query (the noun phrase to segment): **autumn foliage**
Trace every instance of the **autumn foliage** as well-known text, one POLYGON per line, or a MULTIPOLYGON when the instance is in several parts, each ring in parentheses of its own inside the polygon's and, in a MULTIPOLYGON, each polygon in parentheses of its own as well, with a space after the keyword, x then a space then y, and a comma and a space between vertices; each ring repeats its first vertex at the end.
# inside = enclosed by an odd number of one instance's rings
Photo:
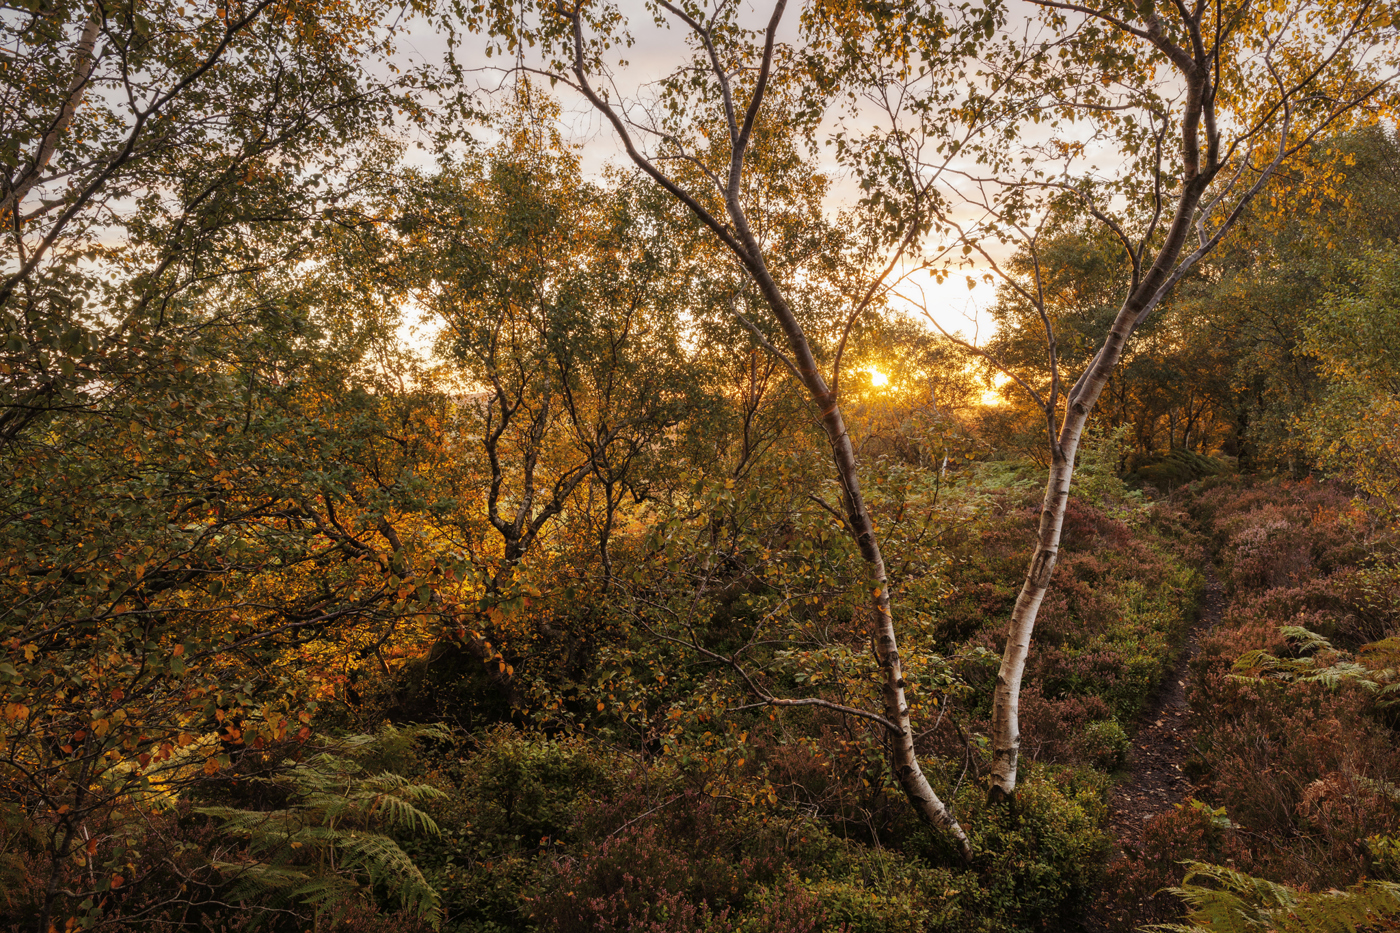
POLYGON ((1183 878, 1286 900, 1342 887, 1382 904, 1400 878, 1400 578, 1396 563, 1400 148, 1391 125, 1396 42, 1390 9, 1370 0, 1244 4, 1032 3, 1033 30, 1006 4, 779 4, 759 23, 742 4, 652 3, 647 16, 602 3, 16 2, 0 22, 0 930, 678 933, 1045 933, 1182 918, 1183 878), (1154 815, 1131 852, 1111 835, 1112 788, 1131 777, 1138 734, 1217 577, 1228 605, 1191 660, 1191 797, 1154 815), (634 96, 626 50, 657 20, 677 28, 676 68, 634 96), (996 333, 945 333, 930 296, 954 279, 982 302, 996 333), (624 145, 605 167, 572 135, 582 106, 624 145))

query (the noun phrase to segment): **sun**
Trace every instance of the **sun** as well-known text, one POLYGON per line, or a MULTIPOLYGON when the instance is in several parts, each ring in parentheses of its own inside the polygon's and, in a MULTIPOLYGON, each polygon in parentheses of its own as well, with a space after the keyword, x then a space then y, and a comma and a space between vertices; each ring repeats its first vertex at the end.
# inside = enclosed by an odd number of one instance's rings
POLYGON ((1003 396, 1001 390, 1011 379, 1004 374, 997 374, 993 380, 993 385, 983 391, 980 402, 984 407, 999 407, 1006 404, 1006 400, 1003 396))
POLYGON ((873 366, 869 366, 864 370, 869 374, 872 387, 882 387, 887 385, 890 377, 873 366))

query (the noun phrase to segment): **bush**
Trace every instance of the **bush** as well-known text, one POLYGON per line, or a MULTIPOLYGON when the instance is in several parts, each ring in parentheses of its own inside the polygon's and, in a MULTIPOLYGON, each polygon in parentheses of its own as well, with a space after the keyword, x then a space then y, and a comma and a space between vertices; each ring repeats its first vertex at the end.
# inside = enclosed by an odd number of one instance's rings
MULTIPOLYGON (((1357 670, 1389 664, 1385 650, 1364 650, 1367 642, 1393 634, 1399 617, 1390 578, 1372 568, 1370 554, 1382 547, 1384 530, 1367 524, 1342 490, 1327 484, 1274 482, 1215 486, 1186 497, 1189 507, 1207 523, 1220 550, 1230 598, 1218 628, 1203 638, 1192 668, 1191 724, 1198 733, 1189 771, 1212 807, 1223 808, 1238 829, 1226 848, 1237 869, 1310 888, 1343 887, 1387 866, 1386 846, 1361 843, 1400 834, 1400 751, 1396 747, 1392 713, 1380 707, 1368 678, 1294 677, 1293 670, 1322 670, 1340 658, 1357 670), (1283 637, 1287 625, 1336 639, 1335 650, 1283 637), (1236 664, 1245 655, 1254 659, 1245 670, 1236 664)), ((1219 846, 1183 831, 1172 856, 1219 862, 1219 846)))
POLYGON ((1131 740, 1120 724, 1114 719, 1091 722, 1086 726, 1081 738, 1082 756, 1088 763, 1102 771, 1114 771, 1124 764, 1131 740))
MULTIPOLYGON (((1168 666, 1175 648, 1194 616, 1202 584, 1195 566, 1202 542, 1183 526, 1188 516, 1170 503, 1146 505, 1122 499, 1095 504, 1072 496, 1066 512, 1060 556, 1050 588, 1041 605, 1025 679, 1035 691, 1027 697, 1027 735, 1032 738, 1031 755, 1048 761, 1089 763, 1062 732, 1100 719, 1132 724, 1168 666), (1062 711, 1035 709, 1037 704, 1064 705, 1062 711)), ((1020 579, 1028 562, 1039 504, 1018 489, 992 496, 979 521, 950 536, 951 549, 978 556, 951 565, 950 595, 939 615, 939 633, 947 640, 959 639, 965 650, 980 645, 998 654, 1017 589, 1006 582, 1020 579)), ((979 718, 989 715, 992 680, 976 661, 962 663, 961 673, 977 690, 972 713, 979 718)))
POLYGON ((467 742, 468 749, 446 749, 430 764, 430 777, 448 796, 428 808, 443 830, 437 839, 404 843, 441 896, 448 929, 480 931, 523 930, 531 927, 530 910, 524 894, 536 883, 541 871, 541 857, 559 851, 578 836, 577 820, 587 801, 608 798, 614 781, 626 774, 594 746, 580 738, 556 740, 523 732, 508 726, 498 726, 467 742))
POLYGON ((543 927, 563 933, 608 933, 643 930, 649 933, 689 933, 693 931, 733 931, 729 917, 736 907, 741 907, 750 882, 742 870, 756 865, 730 862, 723 857, 674 846, 655 823, 607 839, 593 851, 559 858, 535 901, 535 921, 543 927))
POLYGON ((1004 932, 1079 930, 1082 912, 1093 904, 1110 841, 1102 828, 1106 816, 1102 780, 1071 770, 1045 771, 1028 767, 1023 773, 1013 807, 985 805, 981 789, 964 796, 962 803, 975 851, 974 866, 982 884, 965 895, 965 911, 974 908, 984 930, 1004 932))
POLYGON ((1165 454, 1155 454, 1135 456, 1129 462, 1129 471, 1124 478, 1125 482, 1138 486, 1150 485, 1164 491, 1171 491, 1203 478, 1221 475, 1230 471, 1233 465, 1225 459, 1204 455, 1184 449, 1175 449, 1165 454))
POLYGON ((1116 930, 1136 931, 1143 923, 1167 921, 1180 915, 1180 905, 1165 889, 1180 884, 1185 874, 1184 862, 1193 859, 1225 860, 1228 852, 1232 852, 1228 823, 1223 814, 1193 799, 1155 815, 1144 825, 1140 848, 1128 848, 1123 858, 1109 865, 1104 887, 1107 897, 1100 916, 1116 930))

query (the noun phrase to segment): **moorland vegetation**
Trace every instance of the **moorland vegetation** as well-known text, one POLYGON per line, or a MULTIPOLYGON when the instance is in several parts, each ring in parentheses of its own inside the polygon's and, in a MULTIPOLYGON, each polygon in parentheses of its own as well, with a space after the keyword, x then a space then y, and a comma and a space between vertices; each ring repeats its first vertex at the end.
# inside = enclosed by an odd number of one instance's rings
POLYGON ((782 4, 756 12, 733 4, 356 4, 291 0, 97 4, 18 0, 0 12, 0 463, 0 929, 17 930, 599 931, 603 933, 1129 930, 1152 921, 1212 930, 1352 930, 1400 920, 1400 438, 1400 143, 1393 120, 1397 11, 1375 0, 1197 3, 782 4), (1184 797, 1159 802, 1133 846, 1113 835, 1114 789, 1132 780, 1135 744, 1179 662, 1189 671, 1184 797), (986 298, 991 335, 950 330, 935 301, 950 281, 986 298), (681 67, 657 80, 624 61, 653 24, 675 36, 681 67), (597 172, 570 128, 581 111, 596 116, 618 156, 597 172), (430 34, 444 44, 440 62, 409 53, 430 34), (1218 619, 1200 609, 1208 582, 1223 594, 1218 619))

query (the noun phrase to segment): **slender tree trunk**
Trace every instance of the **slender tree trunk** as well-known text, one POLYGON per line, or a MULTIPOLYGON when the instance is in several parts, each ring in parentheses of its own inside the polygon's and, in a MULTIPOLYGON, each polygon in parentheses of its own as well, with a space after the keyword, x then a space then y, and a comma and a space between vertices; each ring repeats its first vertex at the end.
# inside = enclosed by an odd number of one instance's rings
POLYGON ((1040 515, 1037 541, 1030 566, 1014 607, 1002 660, 995 684, 993 702, 993 782, 989 798, 995 802, 1014 796, 1020 740, 1019 727, 1019 695, 1032 635, 1039 608, 1049 587, 1057 559, 1077 447, 1087 413, 1075 424, 1067 419, 1054 454, 1040 515))
POLYGON ((49 933, 52 926, 51 920, 54 906, 62 894, 61 879, 62 867, 72 853, 72 843, 75 832, 72 820, 65 822, 63 839, 53 850, 50 862, 51 872, 45 887, 44 899, 36 921, 35 933, 49 933))
POLYGON ((822 414, 820 420, 829 442, 841 487, 848 528, 866 565, 873 593, 871 601, 872 633, 882 678, 882 704, 885 717, 899 728, 891 733, 891 765, 903 791, 921 820, 953 836, 964 858, 971 855, 970 843, 960 824, 930 785, 919 763, 915 747, 890 601, 887 571, 869 512, 861 491, 854 448, 837 398, 821 374, 807 338, 770 273, 735 196, 729 205, 729 213, 748 252, 745 262, 787 338, 799 376, 822 414))
POLYGON ((21 215, 24 198, 39 182, 57 149, 60 140, 85 96, 89 79, 94 66, 94 49, 102 20, 100 9, 94 9, 86 21, 73 55, 73 75, 58 113, 42 138, 29 166, 19 175, 10 191, 0 201, 0 223, 5 223, 10 213, 21 215))
MULTIPOLYGON (((915 812, 926 822, 951 834, 965 858, 971 855, 971 846, 959 823, 930 786, 917 760, 890 602, 887 572, 868 510, 860 490, 855 454, 835 392, 823 378, 803 329, 769 271, 761 245, 749 227, 740 197, 745 153, 764 98, 776 45, 776 33, 788 0, 777 0, 764 37, 763 53, 750 100, 740 123, 730 84, 730 75, 721 64, 708 29, 679 9, 663 4, 682 20, 709 51, 711 68, 721 91, 731 139, 731 159, 724 193, 725 211, 732 226, 727 226, 636 148, 625 120, 590 84, 586 70, 581 15, 571 12, 574 52, 572 70, 582 94, 612 123, 632 162, 681 202, 728 247, 746 270, 786 337, 792 357, 784 361, 792 367, 820 411, 820 421, 829 441, 841 486, 847 526, 865 563, 873 592, 871 603, 873 638, 882 676, 882 704, 890 729, 892 768, 915 812)), ((783 355, 750 325, 757 339, 776 356, 783 355)))
POLYGON ((1066 396, 1063 419, 1058 433, 1050 438, 1052 461, 1042 506, 1036 544, 1027 573, 1012 612, 1007 639, 994 690, 991 736, 993 748, 992 778, 988 796, 992 803, 1013 801, 1017 782, 1020 738, 1019 727, 1019 693, 1038 610, 1049 587, 1057 557, 1078 446, 1087 420, 1120 360, 1134 328, 1162 301, 1162 290, 1181 257, 1197 207, 1210 178, 1188 171, 1166 238, 1149 271, 1126 298, 1096 356, 1066 396))
POLYGON ((855 455, 839 406, 830 398, 830 406, 823 421, 842 486, 850 528, 866 566, 873 589, 871 605, 873 635, 882 676, 882 702, 885 716, 900 729, 891 735, 891 764, 902 789, 919 816, 931 825, 953 835, 964 856, 970 856, 970 844, 962 828, 929 784, 918 762, 905 692, 905 684, 890 603, 887 571, 869 513, 860 491, 855 455))

